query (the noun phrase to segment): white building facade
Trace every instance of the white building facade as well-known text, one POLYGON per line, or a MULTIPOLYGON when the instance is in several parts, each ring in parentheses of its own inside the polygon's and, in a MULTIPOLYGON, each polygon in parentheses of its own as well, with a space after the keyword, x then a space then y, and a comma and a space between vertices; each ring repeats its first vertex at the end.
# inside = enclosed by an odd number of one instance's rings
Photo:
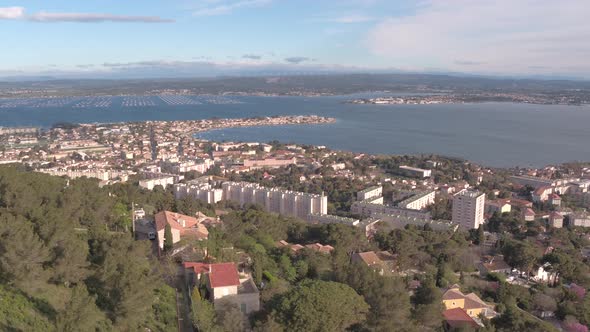
POLYGON ((463 190, 454 195, 452 213, 452 221, 458 224, 465 229, 476 229, 484 223, 485 197, 485 194, 477 191, 463 190))

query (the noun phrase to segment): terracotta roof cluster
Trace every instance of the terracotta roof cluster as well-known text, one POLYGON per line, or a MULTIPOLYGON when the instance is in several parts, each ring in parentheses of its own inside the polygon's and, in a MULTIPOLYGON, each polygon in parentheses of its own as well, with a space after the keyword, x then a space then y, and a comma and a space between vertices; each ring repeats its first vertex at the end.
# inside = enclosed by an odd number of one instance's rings
POLYGON ((302 249, 306 248, 317 251, 323 253, 331 253, 334 249, 332 246, 328 245, 323 245, 319 243, 315 243, 306 245, 304 246, 300 244, 291 244, 283 240, 277 242, 277 246, 280 247, 286 247, 290 248, 293 252, 297 252, 302 249))
POLYGON ((475 328, 479 328, 479 324, 462 309, 460 308, 454 308, 443 311, 443 315, 446 322, 451 328, 459 328, 467 325, 475 328))
POLYGON ((192 269, 198 277, 203 274, 208 275, 209 281, 211 288, 234 286, 239 286, 240 284, 238 272, 235 263, 215 263, 211 264, 194 262, 185 262, 183 264, 185 269, 192 269))
POLYGON ((208 232, 207 228, 194 217, 188 216, 173 212, 167 211, 161 211, 155 215, 155 219, 156 229, 158 231, 164 230, 167 224, 169 224, 171 228, 179 230, 181 235, 194 234, 200 239, 206 239, 208 236, 208 232))
POLYGON ((510 267, 504 260, 502 256, 495 256, 491 257, 487 256, 489 257, 484 257, 484 261, 482 263, 486 270, 492 272, 494 271, 510 269, 510 267))
POLYGON ((464 306, 462 309, 466 310, 488 308, 490 307, 484 302, 474 293, 470 293, 466 295, 461 292, 458 285, 453 285, 443 294, 442 299, 443 301, 450 300, 455 300, 464 299, 464 306))

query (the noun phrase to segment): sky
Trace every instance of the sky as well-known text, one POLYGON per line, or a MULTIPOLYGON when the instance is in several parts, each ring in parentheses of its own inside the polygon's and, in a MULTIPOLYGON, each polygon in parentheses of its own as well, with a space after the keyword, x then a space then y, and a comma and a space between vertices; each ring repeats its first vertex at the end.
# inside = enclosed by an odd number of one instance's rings
POLYGON ((0 0, 0 76, 42 75, 72 77, 144 77, 211 76, 231 74, 332 71, 337 72, 399 72, 458 73, 485 75, 590 78, 590 0, 251 0, 0 0))

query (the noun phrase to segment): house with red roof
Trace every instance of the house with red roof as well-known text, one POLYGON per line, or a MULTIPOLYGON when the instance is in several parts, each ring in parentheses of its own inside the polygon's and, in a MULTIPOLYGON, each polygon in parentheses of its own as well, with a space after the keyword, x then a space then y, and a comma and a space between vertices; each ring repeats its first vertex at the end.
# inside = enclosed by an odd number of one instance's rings
POLYGON ((524 220, 525 221, 531 221, 535 220, 536 214, 533 209, 532 209, 528 207, 522 210, 522 217, 524 220))
POLYGON ((549 195, 548 199, 550 204, 554 205, 555 206, 560 206, 561 204, 561 198, 558 194, 554 193, 553 193, 549 195))
POLYGON ((556 211, 552 211, 549 216, 549 223, 552 227, 557 228, 562 228, 563 226, 563 224, 564 218, 562 214, 556 211))
POLYGON ((201 285, 206 289, 206 294, 201 294, 202 297, 211 301, 216 309, 224 309, 224 304, 229 303, 237 305, 244 314, 249 314, 260 309, 259 291, 251 277, 247 275, 240 276, 235 263, 231 262, 225 263, 211 263, 185 262, 183 264, 185 271, 185 275, 189 288, 192 289, 201 285))
POLYGON ((200 222, 197 218, 168 211, 161 211, 155 215, 155 222, 156 230, 159 246, 162 250, 164 248, 165 232, 166 225, 170 225, 173 243, 177 243, 184 237, 189 237, 198 240, 208 239, 208 231, 204 224, 200 222))
POLYGON ((395 255, 392 254, 386 251, 381 251, 377 252, 371 251, 366 252, 353 253, 351 256, 351 261, 354 263, 360 263, 365 265, 371 268, 376 271, 383 276, 386 272, 389 273, 394 273, 397 261, 395 255))
POLYGON ((465 294, 460 291, 460 287, 457 285, 452 285, 442 296, 442 300, 443 304, 447 310, 457 308, 461 309, 473 318, 477 317, 482 313, 487 319, 496 316, 496 312, 492 308, 492 307, 484 302, 474 293, 465 294))
POLYGON ((281 240, 277 242, 277 247, 286 247, 290 249, 291 249, 291 251, 295 253, 304 248, 310 249, 318 252, 327 254, 331 253, 334 249, 332 246, 328 245, 323 245, 319 243, 315 243, 306 245, 304 246, 300 244, 291 244, 283 240, 281 240))
POLYGON ((552 193, 554 188, 549 186, 542 186, 544 187, 540 187, 533 191, 532 195, 533 201, 538 202, 544 202, 548 200, 549 199, 549 195, 552 193))
POLYGON ((464 309, 458 308, 454 308, 443 311, 444 323, 444 327, 445 331, 449 331, 455 329, 460 329, 464 328, 469 327, 476 329, 482 326, 470 316, 466 313, 464 309))

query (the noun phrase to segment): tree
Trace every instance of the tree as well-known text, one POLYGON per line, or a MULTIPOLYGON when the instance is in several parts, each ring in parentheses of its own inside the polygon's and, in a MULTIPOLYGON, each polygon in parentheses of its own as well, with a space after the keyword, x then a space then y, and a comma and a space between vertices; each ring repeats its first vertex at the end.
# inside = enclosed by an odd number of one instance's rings
POLYGON ((49 254, 48 250, 43 243, 35 233, 30 222, 21 217, 15 217, 7 213, 0 213, 0 280, 4 279, 7 283, 25 284, 28 282, 43 279, 44 272, 43 264, 49 260, 49 254))
POLYGON ((192 320, 195 327, 198 331, 209 332, 214 330, 216 318, 216 314, 212 304, 208 300, 201 299, 200 295, 194 296, 193 294, 192 301, 192 320))
POLYGON ((485 240, 485 236, 483 226, 484 225, 480 225, 477 230, 476 239, 476 244, 479 245, 483 245, 483 244, 485 240))
POLYGON ((417 289, 413 299, 415 306, 413 312, 413 316, 417 323, 425 327, 432 329, 436 329, 442 325, 442 313, 443 309, 441 292, 435 285, 431 278, 425 278, 417 289))
POLYGON ((299 331, 342 331, 354 324, 364 321, 369 308, 364 299, 348 286, 340 283, 315 280, 308 280, 303 282, 298 286, 281 297, 275 309, 276 318, 286 326, 288 330, 299 331))
POLYGON ((81 332, 94 330, 100 321, 106 320, 105 316, 98 308, 95 304, 95 298, 89 294, 85 286, 83 285, 78 285, 72 289, 71 296, 64 309, 57 314, 56 321, 56 326, 59 331, 64 331, 81 332))
POLYGON ((126 236, 118 236, 107 239, 105 256, 94 276, 86 282, 90 291, 98 295, 97 304, 100 308, 106 311, 108 315, 115 323, 119 329, 137 329, 146 318, 150 316, 151 310, 153 291, 158 285, 152 267, 152 263, 146 255, 150 252, 149 243, 134 241, 126 236), (129 257, 135 257, 133 262, 129 263, 129 257))
POLYGON ((164 238, 164 250, 167 251, 171 250, 173 247, 173 237, 171 229, 171 226, 168 224, 167 223, 165 227, 164 238))
POLYGON ((244 331, 244 322, 245 316, 240 310, 237 305, 229 302, 221 302, 221 308, 219 311, 219 316, 217 320, 217 325, 222 326, 225 332, 240 332, 244 331))
POLYGON ((505 261, 512 267, 520 269, 522 271, 529 273, 538 257, 536 252, 532 246, 527 242, 523 241, 511 240, 507 240, 502 247, 502 252, 504 255, 505 261))

